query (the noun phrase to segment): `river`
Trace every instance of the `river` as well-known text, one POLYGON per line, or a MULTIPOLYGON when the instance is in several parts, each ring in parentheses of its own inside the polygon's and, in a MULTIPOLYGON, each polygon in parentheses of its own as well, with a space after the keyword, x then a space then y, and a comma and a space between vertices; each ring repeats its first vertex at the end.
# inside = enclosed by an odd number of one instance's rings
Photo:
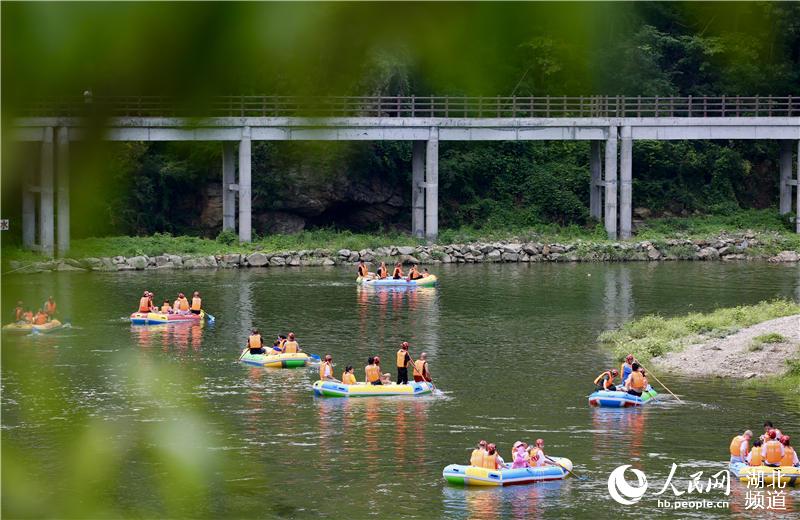
MULTIPOLYGON (((594 376, 613 361, 596 343, 598 333, 648 313, 672 315, 781 297, 800 299, 800 269, 796 266, 716 262, 700 263, 446 265, 434 269, 441 277, 440 288, 401 292, 359 290, 350 268, 302 268, 47 274, 3 277, 3 310, 6 321, 16 299, 37 303, 54 294, 61 316, 74 326, 52 335, 2 337, 2 395, 3 516, 117 517, 410 518, 593 518, 607 511, 726 517, 744 512, 746 486, 731 483, 730 509, 672 513, 659 508, 656 498, 676 498, 671 491, 659 497, 651 493, 634 506, 620 506, 609 497, 607 475, 622 463, 643 469, 655 491, 663 486, 675 461, 679 488, 685 490, 689 474, 703 470, 705 477, 725 468, 730 437, 748 427, 758 431, 767 417, 800 442, 800 413, 772 392, 717 379, 693 380, 658 374, 687 404, 679 405, 667 397, 640 410, 591 409, 586 400, 594 376), (321 399, 312 396, 315 369, 275 370, 244 367, 235 361, 252 325, 268 336, 293 330, 306 351, 334 356, 337 376, 350 363, 361 381, 367 356, 380 355, 389 369, 400 341, 410 341, 412 356, 426 351, 439 393, 432 397, 408 398, 321 399), (532 440, 544 438, 548 454, 569 457, 584 480, 496 489, 465 489, 446 485, 441 474, 444 465, 468 462, 470 448, 481 438, 497 443, 506 460, 515 439, 532 440), (214 326, 136 327, 125 321, 145 288, 172 300, 177 292, 202 291, 205 307, 217 318, 214 326)), ((785 495, 787 506, 800 511, 800 490, 785 495)))

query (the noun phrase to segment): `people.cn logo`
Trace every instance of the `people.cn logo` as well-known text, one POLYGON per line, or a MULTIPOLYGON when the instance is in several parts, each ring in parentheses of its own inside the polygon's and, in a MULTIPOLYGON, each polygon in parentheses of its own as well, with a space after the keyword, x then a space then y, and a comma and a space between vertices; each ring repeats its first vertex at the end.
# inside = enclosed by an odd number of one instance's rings
POLYGON ((625 471, 632 465, 622 465, 613 470, 609 476, 608 481, 608 490, 611 497, 620 504, 627 505, 631 505, 639 501, 646 491, 648 486, 647 479, 643 471, 633 468, 631 469, 632 473, 637 477, 637 485, 633 486, 628 483, 625 478, 625 471))

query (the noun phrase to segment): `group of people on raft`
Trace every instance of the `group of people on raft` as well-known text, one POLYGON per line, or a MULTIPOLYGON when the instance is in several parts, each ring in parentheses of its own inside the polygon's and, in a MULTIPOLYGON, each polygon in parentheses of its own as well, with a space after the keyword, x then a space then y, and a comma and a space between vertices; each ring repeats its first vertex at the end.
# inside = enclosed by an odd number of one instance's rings
POLYGON ((24 324, 43 325, 51 321, 55 316, 57 307, 55 302, 53 296, 49 296, 49 298, 44 302, 43 306, 34 313, 31 308, 25 308, 23 301, 18 301, 14 310, 14 317, 13 322, 17 324, 24 324))
POLYGON ((289 332, 288 335, 279 334, 270 348, 265 347, 263 339, 258 329, 253 327, 249 336, 245 348, 249 349, 250 354, 264 354, 268 355, 287 354, 293 354, 303 352, 293 332, 289 332))
MULTIPOLYGON (((409 353, 410 344, 403 341, 396 355, 397 377, 397 384, 409 384, 408 368, 412 367, 412 377, 414 382, 428 382, 432 381, 426 353, 422 352, 417 360, 413 360, 409 353)), ((351 365, 347 365, 340 381, 334 376, 333 363, 333 357, 327 353, 320 365, 319 373, 320 380, 340 382, 347 385, 358 384, 355 374, 355 368, 351 365)), ((379 356, 370 356, 364 369, 365 375, 364 383, 374 385, 386 385, 391 384, 391 373, 382 373, 379 356)))
POLYGON ((625 391, 629 394, 636 396, 641 396, 643 392, 647 389, 649 385, 645 369, 635 360, 633 354, 626 355, 625 361, 621 366, 619 371, 615 369, 610 369, 603 372, 596 377, 594 381, 596 391, 600 390, 615 391, 625 391), (621 384, 619 387, 614 384, 615 378, 621 374, 620 380, 621 384))
POLYGON ((193 291, 191 303, 181 291, 171 305, 169 300, 165 299, 160 307, 154 303, 154 295, 152 292, 145 290, 143 295, 140 299, 138 307, 138 312, 143 313, 182 314, 200 314, 202 307, 202 300, 198 291, 193 291))
MULTIPOLYGON (((424 268, 421 273, 415 264, 412 266, 407 275, 404 275, 401 262, 396 262, 390 278, 397 280, 404 279, 409 281, 421 279, 430 276, 428 269, 424 268)), ((379 279, 386 279, 390 277, 385 262, 381 262, 375 273, 371 273, 363 260, 358 263, 357 273, 359 277, 370 280, 379 279)))
POLYGON ((481 440, 476 448, 471 453, 469 465, 493 470, 506 469, 515 469, 531 467, 538 467, 555 464, 544 454, 544 440, 540 438, 536 440, 534 445, 530 446, 526 442, 520 441, 516 441, 513 445, 511 453, 511 463, 506 463, 499 453, 495 444, 481 440))
POLYGON ((731 440, 730 447, 731 463, 739 462, 748 464, 750 466, 792 467, 800 467, 800 463, 796 452, 790 443, 791 439, 774 426, 772 422, 768 420, 764 422, 764 433, 750 445, 753 435, 751 430, 744 431, 741 435, 737 435, 731 440))

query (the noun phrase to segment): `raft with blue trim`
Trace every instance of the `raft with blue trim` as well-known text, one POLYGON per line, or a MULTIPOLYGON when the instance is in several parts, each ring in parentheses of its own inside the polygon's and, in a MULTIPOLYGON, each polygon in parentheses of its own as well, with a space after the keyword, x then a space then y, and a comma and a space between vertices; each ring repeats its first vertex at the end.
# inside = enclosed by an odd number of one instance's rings
POLYGON ((2 327, 3 332, 11 334, 49 333, 62 328, 63 324, 57 319, 54 319, 44 324, 36 325, 31 323, 21 322, 8 324, 2 327))
POLYGON ((240 362, 248 365, 271 368, 298 368, 306 366, 314 361, 309 355, 303 352, 297 353, 258 354, 251 354, 247 348, 240 358, 240 362))
POLYGON ((749 482, 754 479, 765 485, 775 485, 779 482, 784 485, 793 486, 800 486, 800 467, 788 466, 775 467, 767 466, 749 466, 748 464, 740 462, 734 462, 729 464, 729 470, 734 477, 744 482, 749 482))
POLYGON ((434 275, 428 275, 426 277, 414 280, 409 280, 405 278, 395 279, 391 278, 377 279, 364 278, 360 276, 356 279, 357 284, 367 287, 433 287, 437 285, 439 279, 434 275))
POLYGON ((625 391, 613 391, 601 390, 593 392, 588 399, 590 405, 600 407, 609 407, 620 408, 641 406, 653 400, 658 394, 649 384, 647 388, 641 397, 630 394, 625 391))
POLYGON ((325 397, 358 397, 381 396, 416 396, 430 394, 433 390, 432 384, 428 382, 410 382, 407 384, 371 385, 373 384, 360 383, 353 385, 347 385, 333 381, 325 381, 317 380, 312 386, 315 395, 325 397))
POLYGON ((572 463, 569 459, 561 457, 549 457, 563 467, 556 465, 512 469, 508 467, 504 469, 496 470, 473 466, 452 464, 445 467, 443 471, 443 476, 448 483, 456 485, 473 486, 501 486, 518 485, 559 480, 564 480, 572 469, 572 463))
POLYGON ((186 313, 188 314, 174 313, 170 313, 152 312, 148 313, 136 312, 131 314, 130 318, 131 324, 146 325, 168 324, 185 323, 195 323, 202 322, 205 317, 205 312, 201 309, 200 314, 186 313))

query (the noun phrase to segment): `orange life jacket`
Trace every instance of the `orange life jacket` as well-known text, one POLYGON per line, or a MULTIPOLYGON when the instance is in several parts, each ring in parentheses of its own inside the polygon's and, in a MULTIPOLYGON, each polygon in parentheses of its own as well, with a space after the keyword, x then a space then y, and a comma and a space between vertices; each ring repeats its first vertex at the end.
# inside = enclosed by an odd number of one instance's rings
POLYGON ((262 338, 260 334, 255 334, 257 335, 250 335, 248 341, 248 347, 252 349, 258 349, 262 347, 263 343, 262 338))
POLYGON ((381 375, 379 366, 375 365, 366 365, 365 370, 366 382, 371 383, 379 380, 381 375))
POLYGON ((484 458, 485 454, 484 450, 479 448, 473 450, 470 459, 470 465, 478 467, 484 467, 484 458))
POLYGON ((330 373, 332 376, 333 372, 332 366, 328 361, 324 361, 324 362, 320 364, 320 368, 319 372, 320 380, 325 380, 325 377, 326 367, 330 367, 330 373))
POLYGON ((427 373, 426 366, 427 362, 422 360, 418 360, 414 361, 414 375, 417 375, 427 380, 427 373))
POLYGON ((52 315, 55 314, 56 308, 56 304, 57 303, 53 302, 52 303, 48 300, 45 304, 45 311, 48 315, 52 315))
POLYGON ((195 310, 197 311, 201 310, 201 298, 199 297, 193 297, 192 300, 191 306, 191 310, 195 310))
POLYGON ((761 446, 754 446, 750 452, 750 459, 749 466, 762 466, 761 446))
POLYGON ((42 312, 43 313, 37 313, 34 324, 38 325, 42 325, 47 323, 47 316, 46 314, 42 312))
POLYGON ((377 273, 380 279, 384 279, 387 277, 388 273, 386 268, 382 266, 377 269, 377 273))
POLYGON ((604 389, 608 389, 608 387, 612 385, 613 377, 610 371, 605 371, 596 377, 593 384, 598 385, 602 380, 603 387, 604 389), (606 375, 608 377, 604 382, 603 379, 606 375))
POLYGON ((399 368, 403 368, 407 366, 406 356, 408 352, 403 349, 399 349, 397 353, 397 367, 399 368))
POLYGON ((403 276, 402 268, 400 267, 395 267, 392 276, 395 278, 402 278, 403 276))
POLYGON ((24 313, 23 314, 23 319, 28 322, 32 322, 33 320, 33 315, 32 311, 28 311, 24 313))
POLYGON ((491 454, 485 453, 483 459, 484 467, 491 470, 497 470, 497 452, 493 453, 495 454, 491 454))
POLYGON ((793 447, 789 446, 784 446, 784 455, 781 461, 780 466, 794 466, 794 456, 795 452, 793 447))
POLYGON ((348 385, 352 385, 357 383, 357 381, 354 375, 349 373, 345 372, 342 377, 342 383, 348 385))
POLYGON ((191 308, 190 307, 188 300, 184 297, 185 298, 179 298, 177 301, 179 308, 179 310, 183 311, 187 311, 191 308))
POLYGON ((639 370, 631 373, 630 377, 631 379, 630 387, 634 390, 639 392, 643 391, 645 387, 644 382, 644 377, 639 370))
POLYGON ((16 307, 15 310, 15 321, 19 321, 23 319, 24 311, 22 307, 16 307))
POLYGON ((297 353, 298 351, 298 343, 295 341, 286 341, 284 344, 284 353, 297 353))
POLYGON ((732 440, 730 446, 730 452, 731 456, 736 457, 741 457, 743 458, 747 455, 741 453, 740 450, 742 442, 745 440, 743 436, 737 434, 732 440))
POLYGON ((766 455, 764 458, 764 462, 771 464, 778 464, 782 461, 781 448, 782 446, 780 442, 775 440, 771 440, 765 443, 766 449, 766 455))
POLYGON ((148 297, 144 297, 140 298, 139 308, 139 312, 149 312, 150 310, 150 301, 148 297))
POLYGON ((358 272, 359 276, 363 277, 367 277, 368 275, 368 269, 366 265, 359 265, 358 268, 358 272))

